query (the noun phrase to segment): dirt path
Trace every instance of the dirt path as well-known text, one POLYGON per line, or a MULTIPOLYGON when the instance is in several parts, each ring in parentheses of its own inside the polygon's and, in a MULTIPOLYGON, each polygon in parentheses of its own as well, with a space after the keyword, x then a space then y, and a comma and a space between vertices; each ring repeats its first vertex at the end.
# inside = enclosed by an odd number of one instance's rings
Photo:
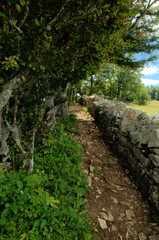
POLYGON ((78 127, 80 132, 80 136, 74 136, 77 142, 82 144, 85 153, 86 159, 84 163, 84 172, 88 175, 89 189, 88 198, 87 202, 88 208, 93 217, 93 228, 99 238, 99 239, 112 240, 159 240, 159 226, 151 221, 147 206, 143 201, 141 195, 137 190, 134 184, 128 179, 128 170, 123 170, 118 161, 117 157, 111 151, 109 147, 104 142, 101 137, 101 135, 92 117, 85 113, 79 104, 76 104, 70 108, 77 116, 78 122, 78 127))

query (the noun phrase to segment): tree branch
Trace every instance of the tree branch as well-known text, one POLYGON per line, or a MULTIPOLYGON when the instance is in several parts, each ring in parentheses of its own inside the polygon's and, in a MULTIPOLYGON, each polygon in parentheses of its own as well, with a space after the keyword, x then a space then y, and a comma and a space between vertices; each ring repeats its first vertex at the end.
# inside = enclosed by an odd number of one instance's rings
POLYGON ((19 27, 14 24, 12 20, 8 20, 10 25, 16 29, 21 35, 23 32, 19 27))
POLYGON ((26 4, 26 11, 22 20, 21 21, 20 25, 18 26, 21 28, 25 22, 28 16, 29 12, 29 5, 30 1, 28 0, 26 4))
POLYGON ((69 3, 73 0, 66 0, 62 7, 61 8, 59 12, 54 19, 47 24, 46 30, 50 31, 52 29, 53 25, 55 25, 58 20, 59 22, 59 20, 63 15, 65 13, 65 9, 68 4, 69 6, 69 3))
POLYGON ((30 152, 29 163, 30 161, 28 172, 30 175, 33 171, 34 165, 34 154, 33 156, 34 152, 35 139, 35 135, 36 127, 33 129, 32 140, 29 147, 30 152))
POLYGON ((18 98, 16 94, 15 101, 14 114, 14 118, 13 125, 17 124, 16 123, 16 116, 18 109, 18 98))
POLYGON ((19 89, 18 88, 19 86, 26 81, 26 78, 23 76, 19 76, 21 77, 16 77, 7 82, 2 89, 1 93, 0 94, 0 111, 2 111, 3 107, 6 106, 9 100, 12 95, 13 90, 19 89))
POLYGON ((22 147, 21 143, 19 130, 16 124, 13 125, 15 126, 11 126, 11 125, 7 120, 5 116, 5 122, 8 128, 13 134, 13 138, 15 141, 17 146, 23 155, 26 156, 27 153, 25 151, 22 147))
MULTIPOLYGON (((62 7, 61 8, 59 12, 54 19, 47 24, 46 29, 46 30, 50 31, 52 29, 53 25, 55 25, 60 19, 61 17, 62 19, 66 11, 65 10, 68 5, 73 1, 71 0, 66 0, 62 7)), ((89 12, 92 12, 97 5, 101 6, 104 2, 104 0, 99 0, 97 1, 90 2, 88 3, 88 7, 87 11, 89 12)), ((68 14, 68 12, 66 13, 68 14)), ((68 15, 66 16, 68 17, 68 15)))
POLYGON ((130 32, 131 30, 136 28, 140 20, 146 15, 148 11, 158 0, 154 0, 152 3, 151 0, 149 0, 148 4, 144 11, 140 14, 141 15, 137 17, 135 22, 134 23, 129 29, 130 32))

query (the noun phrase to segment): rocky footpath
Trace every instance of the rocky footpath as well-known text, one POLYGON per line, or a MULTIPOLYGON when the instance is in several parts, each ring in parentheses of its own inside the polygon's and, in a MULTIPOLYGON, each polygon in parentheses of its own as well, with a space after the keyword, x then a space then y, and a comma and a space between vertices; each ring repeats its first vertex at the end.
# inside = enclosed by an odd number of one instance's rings
POLYGON ((100 130, 103 134, 105 141, 109 143, 114 152, 118 153, 120 155, 122 164, 128 167, 133 177, 136 184, 140 190, 144 198, 148 201, 151 208, 154 213, 159 215, 159 114, 149 116, 145 113, 139 110, 134 109, 130 108, 127 109, 124 103, 107 100, 103 98, 98 96, 94 96, 90 97, 83 96, 81 99, 82 104, 88 107, 98 126, 100 130))
POLYGON ((92 230, 100 239, 107 240, 159 240, 159 226, 152 222, 151 216, 149 213, 147 204, 143 200, 141 194, 137 189, 133 182, 129 178, 129 170, 121 167, 120 163, 120 158, 117 154, 113 154, 109 146, 103 140, 100 132, 92 117, 84 112, 82 108, 78 103, 77 105, 71 106, 71 110, 77 115, 78 123, 78 128, 80 132, 80 136, 73 134, 74 139, 81 144, 83 148, 85 159, 83 167, 85 172, 88 177, 89 190, 88 194, 87 205, 93 220, 93 225, 92 230))

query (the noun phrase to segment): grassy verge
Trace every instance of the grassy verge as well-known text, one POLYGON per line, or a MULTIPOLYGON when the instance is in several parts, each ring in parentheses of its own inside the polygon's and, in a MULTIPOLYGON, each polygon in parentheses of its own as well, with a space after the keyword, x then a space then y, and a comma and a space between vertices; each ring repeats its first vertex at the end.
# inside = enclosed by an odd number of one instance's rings
POLYGON ((153 100, 154 101, 150 101, 148 104, 144 105, 138 105, 134 104, 130 105, 127 105, 127 108, 134 108, 139 110, 143 110, 142 111, 147 113, 149 115, 159 113, 159 101, 153 100))
POLYGON ((35 169, 33 175, 27 175, 26 171, 6 172, 1 171, 0 178, 0 208, 1 212, 0 221, 0 239, 3 240, 55 240, 88 240, 93 238, 89 231, 90 227, 90 224, 85 204, 85 200, 87 195, 87 186, 86 177, 81 169, 82 160, 81 147, 71 138, 64 134, 65 130, 70 131, 74 130, 75 118, 72 114, 66 119, 60 119, 56 125, 52 135, 45 139, 44 143, 40 142, 36 145, 35 164, 35 169))

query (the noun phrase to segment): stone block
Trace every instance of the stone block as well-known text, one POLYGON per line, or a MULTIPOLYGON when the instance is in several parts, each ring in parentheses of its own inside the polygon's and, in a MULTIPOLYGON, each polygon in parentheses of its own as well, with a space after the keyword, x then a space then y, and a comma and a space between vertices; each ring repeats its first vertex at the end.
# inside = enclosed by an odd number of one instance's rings
POLYGON ((159 148, 159 129, 155 129, 151 131, 153 132, 150 133, 150 139, 148 143, 148 147, 151 148, 159 148))
POLYGON ((153 179, 157 185, 158 183, 159 185, 159 169, 158 168, 154 168, 152 171, 151 169, 149 174, 152 180, 153 179))
POLYGON ((120 127, 120 129, 121 133, 125 136, 128 136, 128 132, 132 131, 131 130, 131 129, 135 123, 136 120, 138 115, 142 113, 142 111, 130 108, 129 108, 125 111, 125 115, 124 113, 122 121, 120 127))
POLYGON ((158 149, 156 148, 152 148, 149 150, 159 156, 159 147, 158 149))
POLYGON ((159 168, 159 156, 152 154, 149 155, 149 156, 154 166, 159 168))

